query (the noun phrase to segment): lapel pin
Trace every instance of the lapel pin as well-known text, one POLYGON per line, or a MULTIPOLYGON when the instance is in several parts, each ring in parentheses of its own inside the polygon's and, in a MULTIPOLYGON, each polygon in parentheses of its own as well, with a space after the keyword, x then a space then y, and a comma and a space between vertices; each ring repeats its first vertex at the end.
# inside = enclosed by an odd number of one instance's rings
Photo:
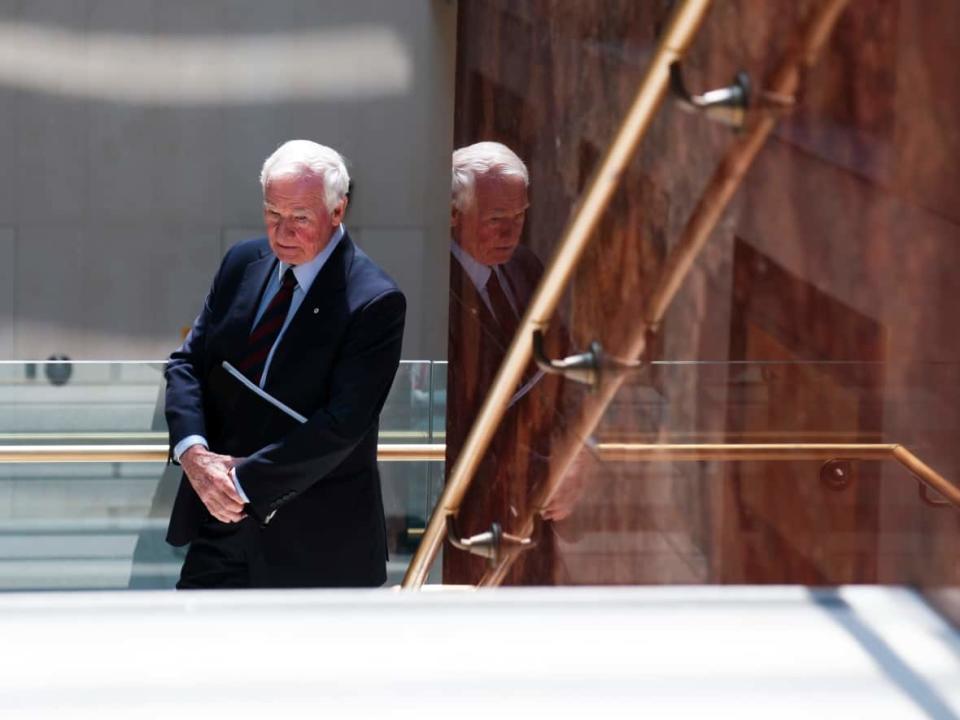
POLYGON ((320 308, 316 307, 314 308, 313 309, 313 314, 317 314, 319 313, 319 309, 320 308))

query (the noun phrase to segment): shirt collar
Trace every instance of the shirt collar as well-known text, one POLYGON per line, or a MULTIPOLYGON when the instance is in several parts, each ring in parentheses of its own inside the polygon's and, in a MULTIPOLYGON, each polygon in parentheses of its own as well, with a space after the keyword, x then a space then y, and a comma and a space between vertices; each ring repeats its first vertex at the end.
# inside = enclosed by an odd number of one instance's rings
POLYGON ((481 263, 474 258, 455 241, 451 241, 451 251, 454 256, 459 262, 478 291, 484 291, 492 271, 491 267, 481 263))
MULTIPOLYGON (((334 232, 325 248, 310 261, 293 267, 293 272, 299 286, 305 294, 309 291, 315 279, 345 234, 345 227, 342 222, 334 232)), ((285 271, 290 266, 283 262, 279 262, 278 272, 281 282, 285 271)))

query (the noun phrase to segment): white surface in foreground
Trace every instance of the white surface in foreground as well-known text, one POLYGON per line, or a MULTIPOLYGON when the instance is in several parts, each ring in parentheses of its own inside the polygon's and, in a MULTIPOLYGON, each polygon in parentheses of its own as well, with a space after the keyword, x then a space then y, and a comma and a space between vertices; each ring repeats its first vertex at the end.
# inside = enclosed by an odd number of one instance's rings
POLYGON ((140 718, 365 716, 434 718, 517 717, 837 717, 953 717, 960 714, 960 638, 910 590, 857 587, 819 594, 800 588, 660 588, 502 590, 488 592, 404 594, 387 591, 21 594, 0 597, 0 717, 140 718))

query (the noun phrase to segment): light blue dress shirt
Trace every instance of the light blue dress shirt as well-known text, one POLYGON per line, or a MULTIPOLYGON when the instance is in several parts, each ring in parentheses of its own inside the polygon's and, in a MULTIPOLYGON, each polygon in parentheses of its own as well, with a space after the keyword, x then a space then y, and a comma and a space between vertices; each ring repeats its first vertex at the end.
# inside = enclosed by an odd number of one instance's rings
POLYGON ((457 242, 451 240, 450 247, 452 253, 467 274, 484 303, 492 315, 496 317, 489 295, 487 284, 492 273, 496 273, 499 284, 508 302, 518 317, 522 316, 516 299, 513 294, 510 284, 506 279, 501 265, 489 266, 481 263, 460 246, 457 242))
MULTIPOLYGON (((275 351, 292 320, 317 276, 342 239, 345 233, 345 226, 341 223, 334 232, 325 248, 310 261, 293 267, 293 272, 297 282, 291 300, 291 304, 283 325, 267 357, 259 387, 264 387, 275 351)), ((277 270, 269 279, 250 330, 254 329, 281 286, 283 276, 289 265, 279 261, 277 270)), ((182 453, 197 443, 209 448, 205 437, 198 435, 190 435, 178 442, 174 449, 173 456, 178 463, 182 453)), ((231 474, 234 484, 244 502, 250 501, 241 487, 234 470, 231 474)))

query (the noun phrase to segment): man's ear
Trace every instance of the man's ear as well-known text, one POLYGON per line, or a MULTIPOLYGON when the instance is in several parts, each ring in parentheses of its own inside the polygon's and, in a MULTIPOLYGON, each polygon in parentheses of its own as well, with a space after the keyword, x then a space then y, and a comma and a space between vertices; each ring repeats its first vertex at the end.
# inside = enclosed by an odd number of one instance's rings
POLYGON ((348 198, 344 196, 338 203, 330 214, 332 224, 334 227, 339 226, 343 219, 348 202, 348 198))
POLYGON ((451 204, 451 214, 450 225, 451 229, 456 228, 459 226, 461 214, 457 207, 453 204, 451 204))

